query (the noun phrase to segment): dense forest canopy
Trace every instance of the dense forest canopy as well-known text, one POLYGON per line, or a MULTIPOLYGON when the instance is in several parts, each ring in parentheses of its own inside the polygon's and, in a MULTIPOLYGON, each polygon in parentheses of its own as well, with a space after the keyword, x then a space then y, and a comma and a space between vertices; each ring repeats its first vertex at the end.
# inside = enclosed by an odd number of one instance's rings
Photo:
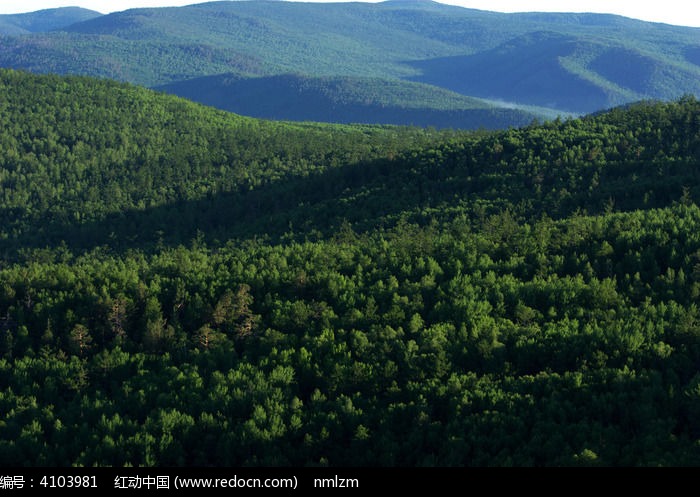
POLYGON ((578 119, 560 120, 497 132, 456 132, 414 128, 283 123, 244 118, 125 84, 79 77, 37 76, 2 69, 0 83, 0 462, 4 466, 126 465, 155 466, 405 466, 698 465, 700 431, 700 217, 699 198, 700 102, 689 96, 670 103, 645 102, 578 119))

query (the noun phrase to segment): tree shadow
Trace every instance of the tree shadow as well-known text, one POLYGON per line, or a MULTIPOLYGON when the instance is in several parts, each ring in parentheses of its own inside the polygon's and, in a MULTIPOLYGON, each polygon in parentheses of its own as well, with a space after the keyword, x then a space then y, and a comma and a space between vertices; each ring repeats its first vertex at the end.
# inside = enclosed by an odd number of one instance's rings
MULTIPOLYGON (((411 169, 409 164, 399 160, 379 159, 330 169, 304 177, 289 177, 268 183, 252 190, 210 194, 197 200, 175 202, 144 209, 132 209, 106 215, 98 220, 80 223, 46 216, 36 220, 15 236, 0 240, 0 253, 5 262, 26 259, 29 253, 35 259, 43 248, 48 252, 60 246, 74 253, 100 248, 119 255, 129 250, 155 251, 168 246, 186 245, 199 241, 215 246, 225 244, 228 240, 265 239, 274 244, 292 236, 302 238, 314 235, 326 235, 336 231, 347 221, 359 230, 370 229, 390 218, 421 203, 419 172, 411 169), (406 182, 395 182, 397 173, 407 178, 406 182)), ((12 219, 12 213, 0 211, 0 219, 12 219)))

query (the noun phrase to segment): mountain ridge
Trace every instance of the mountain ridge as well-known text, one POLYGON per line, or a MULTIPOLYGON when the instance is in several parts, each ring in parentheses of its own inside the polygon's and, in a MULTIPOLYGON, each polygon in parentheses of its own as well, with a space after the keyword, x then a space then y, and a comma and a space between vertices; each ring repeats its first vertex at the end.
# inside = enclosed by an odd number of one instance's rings
POLYGON ((43 32, 51 31, 66 28, 70 25, 104 15, 99 12, 79 7, 59 7, 61 8, 44 9, 32 12, 17 14, 0 14, 0 35, 14 35, 43 32))
POLYGON ((307 77, 360 77, 425 83, 468 96, 524 106, 554 107, 554 111, 581 114, 641 99, 673 100, 685 94, 700 94, 700 29, 652 23, 606 14, 527 13, 505 14, 427 2, 336 3, 328 4, 259 1, 212 2, 181 7, 133 9, 88 19, 53 32, 6 36, 0 40, 0 66, 36 71, 97 76, 153 87, 185 85, 185 81, 228 74, 252 78, 297 74, 307 77))

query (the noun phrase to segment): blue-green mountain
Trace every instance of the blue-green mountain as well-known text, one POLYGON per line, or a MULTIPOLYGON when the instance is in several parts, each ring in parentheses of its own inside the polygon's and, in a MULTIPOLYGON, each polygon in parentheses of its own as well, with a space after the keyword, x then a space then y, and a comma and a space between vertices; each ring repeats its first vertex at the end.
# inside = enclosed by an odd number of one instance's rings
POLYGON ((73 24, 102 16, 99 12, 76 7, 65 7, 61 8, 47 9, 29 13, 0 15, 0 35, 14 35, 44 32, 59 30, 67 27, 73 24))
POLYGON ((162 86, 157 89, 239 114, 267 119, 345 123, 362 123, 428 126, 443 128, 482 128, 493 129, 525 125, 544 113, 544 109, 526 110, 500 107, 487 102, 427 84, 391 79, 348 77, 313 77, 289 74, 251 78, 232 75, 211 76, 162 86))
MULTIPOLYGON (((543 113, 524 106, 552 109, 554 113, 586 113, 645 99, 671 100, 686 94, 700 94, 700 29, 645 22, 612 15, 584 14, 505 14, 455 7, 429 1, 400 1, 324 4, 265 1, 220 1, 175 8, 134 9, 102 16, 80 11, 89 17, 67 25, 48 20, 57 16, 55 10, 26 15, 32 22, 15 21, 0 40, 0 66, 40 72, 90 75, 157 87, 226 109, 243 110, 241 103, 257 85, 260 108, 250 114, 296 119, 318 118, 315 107, 325 106, 328 100, 342 103, 330 117, 340 122, 397 122, 472 127, 474 122, 498 123, 502 118, 496 107, 520 108, 520 112, 510 111, 513 126, 543 113), (348 86, 362 87, 369 97, 358 101, 345 94, 348 86), (434 102, 418 117, 416 102, 434 102), (461 100, 446 90, 490 103, 461 100), (330 97, 331 88, 337 88, 340 93, 330 97), (30 26, 50 26, 51 31, 30 26), (274 113, 262 109, 275 105, 274 113)), ((17 18, 5 16, 2 26, 17 18)), ((78 15, 71 9, 64 18, 78 15)))

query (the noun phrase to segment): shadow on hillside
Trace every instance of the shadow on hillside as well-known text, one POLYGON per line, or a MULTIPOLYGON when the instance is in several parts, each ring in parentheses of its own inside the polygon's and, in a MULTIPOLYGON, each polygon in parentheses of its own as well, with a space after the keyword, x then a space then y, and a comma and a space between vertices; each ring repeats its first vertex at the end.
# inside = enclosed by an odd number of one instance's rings
POLYGON ((419 61, 406 61, 406 63, 421 71, 421 75, 410 79, 442 87, 465 95, 560 109, 575 112, 584 113, 609 106, 608 94, 594 84, 567 70, 562 64, 562 59, 573 54, 577 46, 577 40, 571 37, 549 32, 540 32, 516 38, 492 50, 472 55, 443 57, 419 61))
POLYGON ((686 60, 697 66, 700 66, 700 46, 695 47, 690 47, 685 50, 685 56, 686 60))
POLYGON ((281 75, 268 77, 246 78, 230 74, 224 74, 193 79, 158 87, 156 89, 237 114, 264 119, 323 122, 346 124, 361 123, 460 129, 502 129, 527 125, 535 118, 534 114, 515 109, 481 108, 450 108, 408 107, 409 102, 384 102, 379 99, 353 94, 359 89, 361 94, 376 93, 368 81, 358 82, 341 78, 327 80, 291 75, 281 75))
MULTIPOLYGON (((687 167, 693 145, 690 141, 686 151, 676 153, 678 159, 652 167, 639 167, 646 159, 633 153, 619 163, 600 169, 596 179, 583 151, 580 160, 567 166, 555 157, 549 159, 550 166, 533 175, 533 169, 518 157, 518 147, 506 152, 497 134, 470 147, 467 142, 451 150, 447 147, 346 165, 303 176, 281 178, 250 190, 212 194, 200 199, 111 214, 98 221, 79 223, 44 216, 30 225, 12 226, 13 213, 0 211, 0 220, 6 224, 6 232, 16 231, 18 235, 0 241, 0 261, 24 260, 28 255, 36 260, 42 252, 34 249, 65 247, 73 253, 100 248, 118 254, 134 249, 149 252, 163 247, 189 245, 198 240, 214 248, 232 240, 262 240, 273 244, 289 240, 317 239, 338 233, 348 221, 358 234, 381 227, 390 228, 406 214, 410 221, 436 218, 445 220, 464 213, 476 220, 507 209, 521 220, 546 215, 554 219, 568 216, 575 212, 603 213, 613 200, 616 211, 663 207, 680 198, 686 186, 697 184, 695 168, 687 167)), ((652 143, 646 143, 650 154, 657 154, 652 143)), ((694 199, 699 194, 694 186, 688 192, 694 199)))
POLYGON ((74 253, 101 247, 112 253, 121 253, 133 249, 149 251, 168 246, 189 245, 196 239, 215 246, 232 239, 265 239, 275 243, 292 235, 296 238, 334 233, 347 220, 358 230, 370 229, 405 210, 415 208, 428 200, 421 195, 422 188, 415 172, 411 172, 403 161, 376 160, 369 162, 339 167, 306 177, 292 177, 272 182, 249 191, 220 193, 192 201, 182 201, 140 210, 131 210, 108 215, 102 220, 78 224, 43 218, 16 237, 0 241, 0 253, 5 261, 23 259, 22 251, 63 246, 74 253), (400 174, 402 181, 395 181, 400 174))

